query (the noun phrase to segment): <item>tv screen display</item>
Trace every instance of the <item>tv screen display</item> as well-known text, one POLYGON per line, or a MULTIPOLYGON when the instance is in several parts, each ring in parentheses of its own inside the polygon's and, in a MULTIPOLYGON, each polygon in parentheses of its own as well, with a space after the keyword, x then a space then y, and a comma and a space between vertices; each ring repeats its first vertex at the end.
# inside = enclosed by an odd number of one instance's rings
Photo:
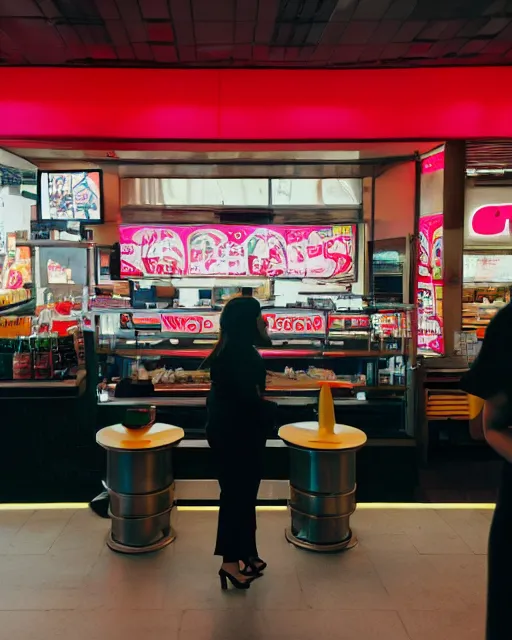
POLYGON ((95 170, 67 171, 39 171, 38 216, 41 222, 63 221, 68 222, 79 222, 85 224, 98 224, 103 222, 102 171, 94 169, 95 170))

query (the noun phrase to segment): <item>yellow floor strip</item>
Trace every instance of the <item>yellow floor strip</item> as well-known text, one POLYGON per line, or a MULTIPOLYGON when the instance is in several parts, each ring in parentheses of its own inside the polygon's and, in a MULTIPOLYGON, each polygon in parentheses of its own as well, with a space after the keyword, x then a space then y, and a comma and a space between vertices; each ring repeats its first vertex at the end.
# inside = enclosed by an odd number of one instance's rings
MULTIPOLYGON (((496 504, 490 503, 384 503, 363 503, 357 504, 357 509, 362 510, 493 510, 496 504)), ((0 505, 0 511, 45 510, 80 510, 89 508, 87 503, 21 503, 14 504, 4 503, 0 505)), ((214 506, 179 506, 177 510, 185 512, 213 512, 218 511, 218 507, 214 506)), ((286 511, 287 507, 283 505, 277 506, 269 505, 267 506, 258 506, 257 510, 261 512, 279 512, 286 511)))

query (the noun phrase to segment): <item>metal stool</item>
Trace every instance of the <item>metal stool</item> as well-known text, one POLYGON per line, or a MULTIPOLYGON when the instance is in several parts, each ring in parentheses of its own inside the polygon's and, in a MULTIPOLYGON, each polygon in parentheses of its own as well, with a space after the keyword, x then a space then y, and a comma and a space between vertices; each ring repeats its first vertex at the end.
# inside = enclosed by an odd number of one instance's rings
POLYGON ((278 434, 290 449, 290 499, 291 527, 286 530, 286 539, 297 547, 318 552, 336 552, 351 548, 358 543, 350 527, 350 518, 356 507, 355 493, 356 487, 355 461, 357 450, 365 444, 367 438, 363 431, 349 426, 334 423, 334 407, 329 384, 324 384, 320 392, 319 413, 319 422, 304 422, 282 426, 278 434))
POLYGON ((174 504, 174 479, 172 467, 172 448, 184 438, 184 429, 161 423, 155 423, 156 408, 146 406, 128 410, 124 424, 117 424, 104 428, 97 433, 97 441, 107 452, 107 475, 106 484, 110 500, 111 529, 107 543, 112 550, 124 553, 137 554, 159 550, 172 542, 176 538, 171 526, 171 514, 174 504))

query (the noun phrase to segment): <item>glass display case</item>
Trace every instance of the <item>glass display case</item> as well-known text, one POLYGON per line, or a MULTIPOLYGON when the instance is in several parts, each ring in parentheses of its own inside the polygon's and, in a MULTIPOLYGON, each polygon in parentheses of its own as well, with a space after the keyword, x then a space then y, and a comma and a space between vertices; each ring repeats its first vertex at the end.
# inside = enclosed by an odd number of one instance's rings
MULTIPOLYGON (((335 379, 344 383, 334 394, 338 421, 356 426, 377 437, 402 437, 410 432, 406 422, 410 369, 408 365, 413 342, 411 338, 411 306, 366 307, 358 310, 335 311, 297 307, 262 307, 273 346, 259 350, 268 365, 266 396, 278 404, 281 423, 315 418, 319 379, 335 379)), ((91 322, 96 334, 98 378, 104 388, 99 396, 99 407, 126 406, 148 398, 176 424, 183 427, 188 437, 195 437, 204 430, 206 395, 209 389, 209 372, 201 366, 218 338, 220 309, 106 309, 91 310, 91 322), (191 408, 201 410, 193 419, 191 408)))

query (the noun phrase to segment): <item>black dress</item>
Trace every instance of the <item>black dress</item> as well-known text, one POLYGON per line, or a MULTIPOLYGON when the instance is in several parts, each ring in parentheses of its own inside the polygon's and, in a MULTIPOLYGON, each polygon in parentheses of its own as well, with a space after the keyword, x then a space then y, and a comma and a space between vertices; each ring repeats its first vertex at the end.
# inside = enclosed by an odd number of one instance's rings
POLYGON ((253 346, 241 343, 229 343, 212 363, 210 372, 212 385, 207 404, 208 413, 207 436, 214 460, 221 491, 217 537, 215 554, 223 556, 225 562, 235 562, 258 556, 256 541, 256 500, 263 472, 263 459, 269 424, 268 408, 261 396, 265 389, 266 372, 263 360, 253 346))
MULTIPOLYGON (((488 554, 487 628, 486 640, 510 640, 511 635, 509 614, 512 578, 512 465, 504 460, 498 498, 490 532, 488 554)), ((480 354, 462 383, 462 388, 469 393, 486 400, 498 394, 505 394, 508 399, 509 426, 512 426, 512 305, 507 305, 492 321, 487 329, 485 338, 480 354)))

